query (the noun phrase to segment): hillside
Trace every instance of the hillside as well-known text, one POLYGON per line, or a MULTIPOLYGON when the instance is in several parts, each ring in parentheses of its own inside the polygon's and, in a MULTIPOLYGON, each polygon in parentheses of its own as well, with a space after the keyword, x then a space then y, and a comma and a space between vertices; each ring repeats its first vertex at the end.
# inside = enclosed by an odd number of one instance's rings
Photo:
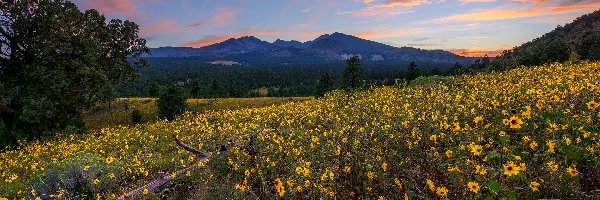
POLYGON ((441 50, 426 50, 409 47, 404 47, 400 48, 360 38, 354 36, 336 32, 337 33, 322 35, 310 41, 305 42, 278 40, 272 43, 261 40, 253 36, 246 36, 239 38, 232 38, 225 41, 199 48, 179 47, 169 47, 153 48, 151 54, 145 57, 185 57, 203 57, 207 59, 232 59, 239 62, 245 62, 253 64, 258 60, 263 61, 269 61, 273 63, 280 63, 294 61, 310 60, 325 61, 334 61, 345 60, 350 55, 360 55, 364 61, 371 61, 375 62, 380 61, 405 62, 419 61, 422 62, 444 64, 453 64, 457 62, 468 64, 474 63, 475 58, 468 58, 456 55, 450 52, 441 50))
POLYGON ((577 54, 581 59, 594 60, 600 60, 600 10, 579 17, 572 22, 562 26, 559 25, 556 29, 539 37, 512 49, 504 52, 502 56, 495 59, 500 62, 503 66, 528 65, 536 65, 558 61, 560 62, 565 61, 572 57, 571 53, 577 54))
MULTIPOLYGON (((198 196, 273 199, 279 197, 295 199, 311 199, 326 197, 343 199, 358 198, 392 198, 403 197, 432 199, 442 197, 452 199, 489 197, 494 198, 598 198, 600 186, 600 118, 598 104, 600 100, 600 62, 569 65, 555 64, 531 68, 519 68, 498 73, 471 75, 451 78, 445 83, 430 83, 424 86, 405 87, 385 87, 349 94, 342 92, 329 93, 325 98, 262 108, 227 111, 209 111, 203 114, 185 114, 175 121, 164 121, 131 127, 111 127, 89 135, 60 137, 52 141, 24 144, 18 149, 0 152, 0 197, 21 198, 113 198, 161 176, 176 178, 176 188, 163 195, 189 198, 189 187, 201 186, 198 196), (211 152, 213 159, 202 161, 176 146, 174 136, 202 151, 211 152), (177 170, 196 165, 203 168, 186 174, 172 174, 177 170), (219 152, 223 145, 233 147, 226 152, 219 152)), ((156 191, 141 188, 146 198, 156 191)))

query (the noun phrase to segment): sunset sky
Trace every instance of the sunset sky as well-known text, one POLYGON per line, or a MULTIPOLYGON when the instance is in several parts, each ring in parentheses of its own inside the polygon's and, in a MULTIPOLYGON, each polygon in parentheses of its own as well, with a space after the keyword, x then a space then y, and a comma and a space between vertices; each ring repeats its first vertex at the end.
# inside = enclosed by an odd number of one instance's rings
POLYGON ((228 39, 249 35, 271 42, 277 39, 306 41, 327 33, 340 32, 399 47, 408 46, 426 49, 445 49, 465 56, 494 55, 501 50, 507 49, 538 37, 560 25, 570 22, 578 16, 600 8, 600 0, 74 0, 81 9, 97 9, 108 17, 133 20, 141 26, 141 35, 147 39, 149 47, 174 46, 200 47, 228 39))

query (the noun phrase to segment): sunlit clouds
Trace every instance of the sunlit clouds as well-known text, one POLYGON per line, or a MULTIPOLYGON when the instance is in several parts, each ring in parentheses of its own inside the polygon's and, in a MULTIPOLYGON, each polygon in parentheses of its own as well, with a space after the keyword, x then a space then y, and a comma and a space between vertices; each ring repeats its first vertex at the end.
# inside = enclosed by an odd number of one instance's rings
POLYGON ((558 25, 563 25, 583 14, 592 12, 600 7, 600 1, 594 0, 350 0, 330 0, 326 1, 310 0, 301 0, 282 1, 274 0, 252 1, 231 0, 225 1, 153 0, 73 0, 82 9, 97 9, 108 17, 132 20, 140 25, 141 35, 148 39, 148 45, 152 47, 169 46, 179 46, 200 47, 220 42, 232 38, 251 35, 263 40, 272 42, 277 39, 307 41, 327 33, 340 32, 395 46, 411 46, 428 49, 446 49, 461 55, 470 56, 484 54, 495 55, 502 50, 531 40, 553 29, 558 25), (431 38, 430 41, 414 41, 419 38, 431 38))

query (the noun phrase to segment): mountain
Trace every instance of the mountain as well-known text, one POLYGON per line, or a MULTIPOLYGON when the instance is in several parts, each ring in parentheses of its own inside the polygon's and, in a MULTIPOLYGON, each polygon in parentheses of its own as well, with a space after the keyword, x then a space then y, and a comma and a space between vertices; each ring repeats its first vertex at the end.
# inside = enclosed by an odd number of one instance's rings
POLYGON ((309 45, 306 44, 295 40, 287 41, 279 39, 273 42, 274 45, 280 47, 288 47, 301 48, 305 48, 309 45))
POLYGON ((520 65, 540 65, 545 63, 560 62, 566 61, 571 57, 575 57, 580 56, 580 59, 596 60, 600 60, 600 10, 579 17, 572 22, 563 26, 559 26, 552 31, 512 49, 506 51, 496 59, 497 63, 505 67, 520 65))
POLYGON ((181 47, 170 47, 152 48, 152 55, 144 55, 147 57, 203 57, 207 59, 229 59, 240 62, 250 62, 254 60, 270 61, 275 62, 288 62, 296 60, 314 60, 329 61, 344 60, 353 55, 358 55, 365 61, 379 62, 383 61, 394 62, 410 62, 414 61, 432 63, 454 64, 456 62, 467 64, 472 63, 476 59, 459 56, 450 52, 441 50, 426 50, 409 47, 402 47, 400 48, 388 45, 346 34, 336 32, 331 34, 325 34, 318 37, 313 40, 305 42, 301 42, 293 40, 289 41, 278 39, 272 43, 264 41, 252 36, 246 36, 239 38, 232 38, 222 42, 199 48, 181 47))

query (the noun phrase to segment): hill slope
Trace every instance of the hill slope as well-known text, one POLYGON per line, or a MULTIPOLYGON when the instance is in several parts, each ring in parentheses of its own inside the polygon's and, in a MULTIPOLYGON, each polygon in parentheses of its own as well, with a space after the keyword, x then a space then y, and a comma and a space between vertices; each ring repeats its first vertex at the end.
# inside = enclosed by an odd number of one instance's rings
POLYGON ((277 197, 311 199, 320 197, 351 198, 395 198, 404 196, 428 199, 446 197, 450 199, 523 197, 531 199, 581 197, 594 199, 592 191, 600 190, 600 120, 598 104, 600 100, 600 63, 585 63, 574 65, 556 64, 531 68, 520 68, 503 72, 450 78, 446 83, 402 88, 386 87, 350 94, 334 92, 321 99, 262 108, 231 111, 210 111, 203 114, 188 113, 171 122, 164 121, 132 127, 114 127, 80 137, 63 137, 44 143, 38 142, 24 145, 20 149, 0 152, 0 182, 0 196, 32 199, 36 197, 48 198, 53 194, 68 198, 110 197, 194 164, 197 159, 192 154, 177 148, 172 138, 176 135, 193 147, 216 154, 223 144, 229 143, 233 146, 227 159, 215 159, 197 164, 208 168, 176 178, 178 185, 202 185, 206 196, 226 195, 241 198, 273 199, 277 197))
POLYGON ((559 26, 551 32, 547 33, 542 36, 503 53, 503 55, 496 59, 505 66, 526 65, 538 65, 544 63, 549 63, 557 61, 562 62, 568 60, 571 52, 579 54, 580 59, 600 60, 600 10, 579 17, 572 22, 563 26, 559 26))

